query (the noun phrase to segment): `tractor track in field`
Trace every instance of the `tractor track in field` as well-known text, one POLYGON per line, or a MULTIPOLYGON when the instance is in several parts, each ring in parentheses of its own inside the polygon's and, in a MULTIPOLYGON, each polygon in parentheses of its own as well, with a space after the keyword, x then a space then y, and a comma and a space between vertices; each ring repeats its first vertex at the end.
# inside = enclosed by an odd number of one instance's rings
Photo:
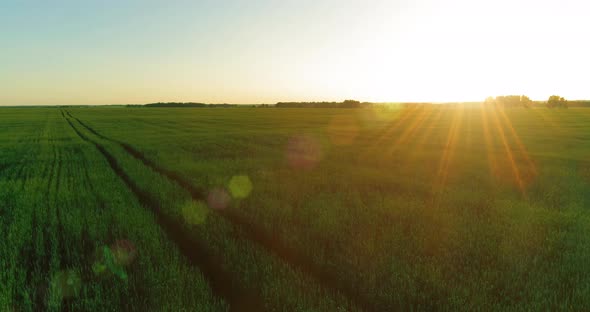
POLYGON ((68 260, 66 248, 65 244, 66 242, 65 232, 61 207, 58 202, 59 195, 59 191, 61 187, 62 170, 63 170, 62 158, 60 157, 60 153, 56 151, 56 156, 58 160, 57 164, 56 175, 56 179, 54 191, 53 203, 55 211, 56 219, 57 223, 58 245, 58 250, 60 257, 60 261, 68 260))
MULTIPOLYGON (((100 245, 92 239, 88 229, 90 229, 89 220, 89 215, 87 209, 81 209, 80 212, 83 222, 80 239, 80 243, 79 247, 82 263, 89 263, 94 264, 96 260, 96 252, 100 245)), ((104 213, 106 204, 104 200, 96 190, 100 189, 96 187, 91 178, 88 169, 90 165, 87 158, 84 157, 83 172, 84 177, 83 182, 85 187, 89 190, 92 197, 103 211, 100 213, 104 213)), ((115 235, 113 229, 115 223, 114 218, 111 213, 110 216, 111 219, 108 223, 108 230, 104 242, 115 242, 115 235)), ((96 275, 90 266, 82 266, 81 273, 81 278, 91 280, 97 276, 96 275)), ((122 301, 118 307, 119 310, 125 310, 125 308, 122 301)), ((139 287, 146 287, 143 285, 139 287)))
POLYGON ((143 206, 153 211, 157 222, 163 230, 168 239, 174 243, 191 264, 198 267, 208 282, 214 294, 220 297, 226 301, 230 307, 230 311, 264 311, 264 304, 261 298, 256 294, 251 293, 241 288, 232 277, 220 264, 222 261, 208 252, 204 243, 191 239, 187 239, 188 236, 185 230, 177 226, 172 218, 168 217, 160 212, 160 208, 156 200, 148 193, 140 189, 137 185, 125 172, 119 164, 116 158, 112 155, 100 144, 89 138, 78 130, 72 123, 69 118, 64 117, 70 126, 81 139, 95 146, 98 151, 104 156, 111 168, 116 174, 132 192, 143 206), (244 302, 244 295, 245 291, 249 294, 248 301, 244 302), (235 306, 239 299, 240 306, 235 306))
POLYGON ((15 181, 16 179, 20 179, 23 181, 20 184, 19 192, 22 192, 24 188, 25 184, 24 181, 26 180, 26 176, 23 177, 23 173, 25 172, 24 166, 25 168, 26 162, 27 161, 20 161, 19 164, 19 166, 16 172, 15 177, 15 181))
POLYGON ((39 215, 41 206, 33 205, 32 234, 32 249, 28 257, 29 266, 36 269, 27 271, 27 285, 34 290, 31 300, 36 310, 47 310, 47 298, 49 291, 49 284, 47 280, 38 280, 34 277, 44 276, 48 276, 50 272, 50 259, 51 251, 50 232, 52 228, 47 224, 51 210, 51 201, 49 200, 52 188, 55 182, 57 156, 54 147, 51 154, 51 164, 46 166, 43 171, 41 176, 45 179, 47 186, 43 192, 44 208, 45 215, 39 215), (40 242, 38 246, 36 242, 40 242))
MULTIPOLYGON (((370 312, 377 311, 373 303, 356 289, 354 285, 350 286, 345 285, 333 274, 321 269, 315 264, 300 253, 286 245, 274 235, 270 235, 252 223, 240 217, 222 210, 214 211, 239 229, 238 233, 243 236, 240 237, 256 243, 272 254, 276 256, 289 266, 302 272, 319 284, 325 288, 338 291, 355 305, 365 311, 370 312)), ((105 136, 99 133, 66 111, 67 115, 76 121, 91 133, 105 140, 120 145, 126 152, 149 168, 165 177, 178 185, 188 192, 194 200, 202 201, 206 201, 206 192, 196 187, 190 182, 175 172, 161 167, 150 160, 142 153, 130 145, 105 136)))
MULTIPOLYGON (((35 264, 35 249, 34 247, 37 235, 38 220, 37 213, 35 209, 31 213, 31 242, 29 245, 25 245, 23 249, 21 249, 21 254, 20 259, 23 259, 26 265, 26 267, 30 268, 26 273, 25 281, 25 285, 30 285, 34 284, 33 280, 35 264)), ((36 298, 28 298, 28 300, 33 300, 36 304, 36 298)), ((25 300, 24 295, 22 300, 25 300)))
MULTIPOLYGON (((65 249, 63 248, 64 236, 63 226, 62 225, 59 216, 58 205, 56 205, 55 198, 59 185, 61 161, 58 149, 48 138, 47 144, 52 146, 52 161, 49 179, 48 180, 48 186, 46 190, 45 202, 46 206, 46 221, 46 226, 43 227, 44 233, 44 239, 45 257, 43 260, 43 268, 45 273, 51 273, 51 257, 49 256, 53 254, 52 243, 56 244, 60 262, 65 257, 65 249), (53 223, 51 221, 53 217, 54 217, 57 222, 56 227, 56 241, 52 240, 53 223), (55 216, 52 216, 53 212, 55 216)), ((47 305, 49 300, 49 284, 46 280, 42 288, 43 292, 39 293, 36 304, 37 308, 47 309, 47 305)))
MULTIPOLYGON (((89 237, 88 229, 89 227, 88 222, 88 218, 87 214, 86 209, 82 209, 81 213, 84 224, 83 228, 81 233, 83 238, 81 242, 82 246, 82 250, 84 250, 84 255, 90 255, 93 250, 88 247, 90 240, 85 238, 89 237)), ((87 166, 84 166, 84 184, 89 188, 87 189, 92 190, 92 195, 100 207, 104 207, 105 204, 103 200, 98 194, 94 185, 90 177, 87 166)), ((109 235, 108 236, 107 241, 111 241, 112 231, 108 231, 109 235)), ((88 262, 90 262, 90 258, 87 258, 88 262)), ((88 273, 91 269, 87 269, 88 273)))

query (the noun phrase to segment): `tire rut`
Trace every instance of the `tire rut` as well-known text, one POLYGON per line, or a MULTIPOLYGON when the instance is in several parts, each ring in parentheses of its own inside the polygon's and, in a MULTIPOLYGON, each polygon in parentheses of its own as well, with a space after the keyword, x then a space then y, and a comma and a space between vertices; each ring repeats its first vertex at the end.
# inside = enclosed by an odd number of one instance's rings
MULTIPOLYGON (((33 249, 29 257, 33 258, 29 260, 33 265, 28 267, 36 269, 28 271, 27 284, 33 291, 32 303, 36 310, 47 310, 47 301, 49 286, 47 279, 37 280, 41 277, 50 275, 50 258, 52 253, 50 237, 52 228, 48 225, 48 219, 51 208, 50 194, 55 181, 55 175, 57 159, 56 158, 55 150, 53 147, 51 155, 51 164, 45 167, 42 173, 42 178, 46 179, 47 185, 42 197, 44 201, 44 214, 39 215, 43 206, 34 205, 33 209, 32 237, 33 249), (40 242, 38 247, 37 241, 40 242)), ((46 144, 50 144, 48 138, 46 144)))
MULTIPOLYGON (((283 241, 279 239, 274 235, 270 235, 251 222, 247 221, 243 218, 221 210, 214 211, 240 229, 241 237, 256 243, 272 254, 276 256, 291 267, 299 270, 325 288, 338 291, 348 299, 355 305, 365 311, 370 312, 377 311, 373 303, 359 292, 354 286, 343 285, 341 281, 333 274, 318 268, 318 266, 295 250, 285 245, 283 241)), ((206 199, 205 191, 196 187, 186 179, 175 172, 159 166, 149 159, 142 153, 130 145, 126 143, 104 136, 67 112, 68 116, 70 116, 91 133, 105 140, 118 144, 129 154, 154 171, 164 176, 181 187, 190 194, 194 200, 205 201, 206 199)))
POLYGON ((125 172, 118 163, 117 159, 106 150, 103 146, 89 138, 78 130, 72 123, 69 118, 65 118, 69 125, 81 139, 93 145, 104 156, 114 173, 118 176, 137 198, 141 205, 153 211, 157 222, 169 240, 175 243, 178 248, 191 264, 198 267, 208 282, 214 294, 223 299, 230 305, 230 311, 264 311, 264 305, 262 299, 256 294, 247 293, 251 299, 244 303, 244 294, 246 290, 239 286, 236 280, 232 278, 230 273, 221 266, 222 260, 207 251, 206 245, 202 242, 186 238, 190 237, 186 231, 178 226, 171 218, 161 213, 158 201, 150 194, 140 189, 137 185, 125 172), (239 300, 240 306, 235 305, 239 300))

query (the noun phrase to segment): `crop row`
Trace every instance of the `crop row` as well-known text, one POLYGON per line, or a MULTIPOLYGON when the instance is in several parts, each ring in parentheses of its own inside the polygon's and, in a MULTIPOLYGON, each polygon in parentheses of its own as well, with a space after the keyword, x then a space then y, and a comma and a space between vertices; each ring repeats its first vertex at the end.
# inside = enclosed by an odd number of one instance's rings
POLYGON ((171 235, 180 246, 184 245, 183 240, 190 240, 199 252, 209 255, 220 268, 212 268, 211 262, 200 264, 202 269, 212 270, 210 280, 219 294, 228 300, 231 306, 238 309, 246 309, 250 305, 270 311, 283 311, 310 310, 319 311, 352 310, 356 309, 347 298, 321 285, 316 279, 288 263, 266 248, 264 243, 254 238, 251 233, 233 223, 224 216, 222 212, 208 207, 206 201, 183 187, 182 183, 140 160, 123 146, 100 135, 69 115, 69 121, 75 121, 73 127, 84 137, 95 144, 107 159, 112 159, 111 166, 135 193, 139 198, 143 198, 144 205, 152 208, 157 215, 163 228, 172 233, 173 226, 180 227, 182 235, 171 235), (229 285, 218 286, 214 276, 225 275, 229 285))
MULTIPOLYGON (((133 111, 117 110, 71 111, 93 132, 121 143, 123 149, 139 155, 141 162, 203 194, 215 194, 220 189, 230 190, 232 175, 248 175, 255 190, 246 198, 232 201, 221 214, 244 232, 270 250, 288 249, 287 262, 327 283, 364 307, 375 310, 408 309, 467 309, 486 305, 501 309, 535 304, 558 307, 573 302, 582 307, 586 299, 571 286, 559 290, 561 298, 551 292, 555 281, 569 285, 571 271, 566 273, 556 268, 576 268, 575 263, 584 258, 584 249, 568 242, 579 236, 587 215, 583 210, 590 198, 583 190, 588 184, 575 168, 581 166, 574 160, 545 156, 555 153, 542 142, 549 141, 565 150, 572 148, 571 136, 587 137, 581 131, 588 128, 583 116, 549 115, 545 112, 416 107, 391 113, 385 119, 362 125, 365 112, 340 110, 267 110, 263 112, 245 109, 226 111, 204 110, 157 110, 133 111), (554 119, 561 126, 548 128, 542 120, 554 119), (357 128, 345 126, 350 120, 357 121, 357 128), (561 256, 563 250, 576 256, 561 256), (544 293, 543 300, 536 299, 539 293, 544 293), (270 236, 273 243, 263 243, 270 236), (130 120, 125 124, 114 120, 130 120)), ((580 140, 576 147, 576 155, 584 155, 584 146, 580 140)))
POLYGON ((223 311, 228 309, 225 303, 214 297, 198 269, 191 267, 155 224, 153 215, 145 211, 109 168, 107 161, 95 150, 79 138, 57 110, 25 112, 12 118, 19 120, 30 118, 31 123, 20 140, 1 140, 14 152, 14 158, 5 155, 7 161, 16 164, 7 167, 0 177, 0 192, 2 221, 0 229, 4 239, 0 242, 0 309, 17 311, 60 310, 175 310, 223 311))

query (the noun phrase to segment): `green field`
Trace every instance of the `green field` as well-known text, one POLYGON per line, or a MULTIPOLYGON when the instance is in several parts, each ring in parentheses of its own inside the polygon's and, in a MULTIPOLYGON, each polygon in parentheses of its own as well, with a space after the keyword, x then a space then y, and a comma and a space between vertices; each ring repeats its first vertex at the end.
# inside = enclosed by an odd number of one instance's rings
POLYGON ((590 109, 497 109, 468 105, 396 105, 362 109, 248 108, 2 108, 0 116, 0 311, 243 311, 586 310, 590 303, 590 109))

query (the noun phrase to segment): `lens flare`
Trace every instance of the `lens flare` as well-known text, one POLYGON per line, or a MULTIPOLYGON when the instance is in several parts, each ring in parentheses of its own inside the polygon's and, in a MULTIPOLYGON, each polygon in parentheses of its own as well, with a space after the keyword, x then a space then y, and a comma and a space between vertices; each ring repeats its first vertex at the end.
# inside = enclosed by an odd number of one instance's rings
POLYGON ((487 112, 487 108, 483 107, 482 106, 481 111, 482 129, 484 137, 485 143, 488 166, 490 177, 493 177, 497 171, 497 162, 494 151, 494 145, 492 139, 492 135, 490 129, 489 121, 489 117, 487 112))
POLYGON ((401 132, 401 133, 394 141, 384 154, 390 155, 394 154, 398 148, 407 146, 409 142, 413 140, 418 133, 420 129, 423 129, 423 125, 425 121, 429 118, 433 110, 432 108, 426 106, 419 108, 419 111, 415 112, 415 116, 401 132))
POLYGON ((109 272, 106 264, 104 250, 108 246, 102 246, 99 248, 97 248, 94 254, 94 260, 92 266, 92 270, 96 276, 103 276, 109 272))
POLYGON ((137 251, 134 245, 128 240, 122 239, 124 240, 117 240, 110 248, 115 260, 115 263, 122 266, 127 266, 131 264, 135 259, 137 255, 137 251))
POLYGON ((454 111, 450 127, 448 133, 442 156, 439 164, 439 168, 435 185, 435 189, 437 192, 442 190, 447 184, 447 183, 457 147, 462 125, 464 111, 464 107, 460 106, 454 111))
POLYGON ((416 138, 416 143, 415 147, 410 154, 410 159, 414 157, 418 152, 423 150, 427 147, 427 143, 431 140, 437 126, 445 109, 438 107, 436 108, 432 108, 432 110, 436 110, 436 113, 433 113, 431 117, 426 124, 424 128, 426 128, 422 132, 418 138, 416 138))
POLYGON ((316 166, 323 156, 321 146, 317 140, 308 135, 299 135, 290 139, 287 145, 286 152, 286 159, 289 166, 293 169, 310 170, 316 166))
POLYGON ((248 197, 251 192, 253 188, 252 183, 250 179, 247 175, 240 175, 236 176, 233 176, 230 181, 228 187, 233 198, 242 199, 248 197))
POLYGON ((52 296, 56 296, 57 298, 64 299, 73 298, 78 296, 80 292, 82 285, 82 281, 80 276, 78 272, 74 270, 63 270, 55 273, 51 279, 50 288, 52 296))
POLYGON ((398 111, 402 109, 401 105, 382 105, 374 104, 373 106, 363 109, 358 112, 360 119, 363 128, 380 128, 386 125, 387 121, 391 119, 398 111))
POLYGON ((135 257, 135 255, 132 256, 129 250, 131 250, 129 246, 130 243, 116 243, 118 249, 114 254, 111 247, 107 246, 103 246, 97 250, 95 260, 92 266, 92 270, 97 278, 105 278, 112 277, 113 275, 124 281, 127 280, 127 273, 123 267, 123 263, 131 263, 135 257))
POLYGON ((107 272, 107 267, 103 262, 99 261, 95 261, 92 266, 92 271, 93 271, 95 275, 101 275, 107 272))
POLYGON ((403 105, 400 109, 395 112, 395 114, 390 117, 388 122, 381 128, 376 132, 375 136, 369 139, 370 143, 361 156, 361 158, 371 157, 373 155, 381 153, 381 148, 385 145, 389 145, 389 141, 394 137, 394 133, 399 129, 403 129, 406 124, 414 115, 417 105, 407 106, 403 105))
POLYGON ((501 141, 504 148, 505 155, 510 165, 511 170, 515 181, 522 195, 526 197, 525 187, 525 183, 521 176, 521 173, 515 159, 514 152, 512 148, 509 143, 507 136, 501 123, 497 111, 495 108, 490 110, 493 123, 501 141))
POLYGON ((208 212, 208 208, 206 204, 200 201, 189 201, 183 205, 182 210, 182 214, 184 218, 185 222, 191 225, 199 225, 203 224, 206 220, 208 212))
POLYGON ((226 208, 229 204, 231 200, 230 196, 226 190, 222 188, 217 188, 210 191, 207 196, 207 202, 208 206, 212 209, 221 210, 226 208))
POLYGON ((125 270, 119 265, 116 262, 115 256, 111 252, 110 248, 105 246, 103 249, 103 253, 105 261, 105 264, 111 273, 118 277, 122 280, 127 280, 127 274, 125 270))

